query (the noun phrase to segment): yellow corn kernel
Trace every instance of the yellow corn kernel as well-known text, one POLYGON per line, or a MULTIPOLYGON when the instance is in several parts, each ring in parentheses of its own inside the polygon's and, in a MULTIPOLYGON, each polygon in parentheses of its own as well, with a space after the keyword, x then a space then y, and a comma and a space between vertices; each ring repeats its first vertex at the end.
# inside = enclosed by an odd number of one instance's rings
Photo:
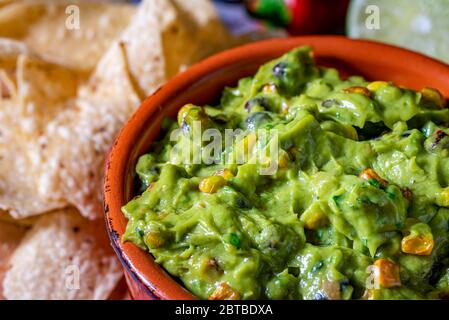
POLYGON ((400 266, 387 259, 382 258, 375 261, 374 265, 376 268, 376 274, 377 280, 380 285, 385 288, 389 288, 401 285, 400 276, 400 266))
POLYGON ((198 121, 201 122, 201 125, 206 125, 209 119, 203 108, 199 106, 196 106, 192 104, 186 104, 179 110, 177 119, 178 121, 178 125, 181 127, 185 121, 188 125, 192 125, 194 121, 198 121))
POLYGON ((404 253, 406 253, 423 256, 430 255, 432 252, 434 245, 434 241, 431 236, 417 235, 410 235, 403 238, 401 244, 401 248, 404 253))
POLYGON ((214 173, 214 176, 221 176, 226 180, 228 180, 234 177, 234 174, 227 168, 222 168, 224 169, 220 169, 214 173))
POLYGON ((449 187, 448 187, 444 189, 443 190, 443 191, 437 195, 436 202, 437 205, 444 207, 449 207, 449 187))
POLYGON ((144 243, 150 248, 158 248, 162 247, 165 241, 165 239, 161 236, 160 232, 154 231, 150 231, 145 234, 144 243))
POLYGON ((382 81, 375 81, 373 82, 372 82, 367 85, 367 89, 368 89, 373 92, 376 91, 382 87, 388 85, 388 82, 382 81))
POLYGON ((177 118, 179 126, 181 126, 183 121, 184 121, 185 117, 190 110, 195 107, 197 107, 192 104, 186 104, 178 111, 178 115, 177 118))
POLYGON ((199 185, 199 189, 201 192, 208 193, 214 193, 216 192, 222 187, 226 184, 226 180, 221 176, 211 176, 206 178, 205 178, 201 181, 199 185))
POLYGON ((264 85, 263 89, 262 90, 263 93, 268 94, 272 93, 276 93, 277 91, 276 85, 272 83, 264 85))
POLYGON ((371 97, 371 93, 367 88, 360 86, 354 86, 344 89, 343 90, 344 93, 356 93, 364 95, 368 97, 371 97))
POLYGON ((320 203, 314 203, 301 215, 300 219, 304 224, 305 229, 314 230, 327 224, 328 220, 326 215, 325 213, 319 204, 320 203))
POLYGON ((438 108, 442 109, 446 106, 446 101, 444 97, 440 92, 440 91, 434 88, 428 87, 424 87, 421 91, 423 98, 434 103, 435 103, 438 108))
POLYGON ((210 296, 208 300, 239 300, 240 298, 240 294, 229 286, 227 283, 221 283, 210 296))
POLYGON ((373 169, 369 168, 368 168, 364 170, 359 174, 359 177, 365 180, 370 181, 368 180, 373 179, 375 180, 382 185, 386 186, 387 184, 388 186, 388 181, 381 178, 373 169))

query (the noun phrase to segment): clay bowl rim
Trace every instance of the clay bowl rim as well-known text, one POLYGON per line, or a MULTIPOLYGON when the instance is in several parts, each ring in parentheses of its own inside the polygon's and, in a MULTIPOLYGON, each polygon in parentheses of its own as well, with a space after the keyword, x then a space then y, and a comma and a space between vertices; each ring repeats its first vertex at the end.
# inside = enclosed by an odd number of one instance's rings
MULTIPOLYGON (((243 60, 252 58, 267 61, 297 46, 308 44, 312 46, 318 58, 322 52, 332 56, 332 49, 340 53, 334 57, 344 54, 355 59, 361 59, 360 54, 368 55, 367 59, 373 59, 374 55, 379 61, 379 66, 385 63, 409 61, 407 67, 416 71, 424 70, 432 74, 441 81, 445 77, 449 78, 449 66, 439 61, 411 51, 394 46, 366 40, 355 40, 340 36, 305 36, 300 37, 266 40, 245 45, 222 52, 194 65, 184 72, 176 76, 146 99, 127 122, 118 135, 108 154, 105 166, 106 171, 104 185, 104 207, 106 224, 112 245, 123 265, 130 275, 135 284, 143 288, 148 297, 154 299, 174 299, 183 300, 197 298, 155 263, 152 256, 131 243, 122 243, 120 239, 124 231, 126 220, 120 209, 125 203, 125 185, 128 163, 136 141, 141 137, 140 129, 152 118, 156 117, 164 103, 205 77, 212 76, 214 72, 243 60)), ((449 81, 444 81, 446 88, 443 92, 445 96, 449 96, 449 81)))

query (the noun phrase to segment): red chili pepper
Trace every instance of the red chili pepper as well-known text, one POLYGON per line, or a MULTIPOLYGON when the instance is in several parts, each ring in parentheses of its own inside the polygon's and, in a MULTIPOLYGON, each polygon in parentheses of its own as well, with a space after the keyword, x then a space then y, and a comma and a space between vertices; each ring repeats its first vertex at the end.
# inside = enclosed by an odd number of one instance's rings
POLYGON ((349 0, 247 0, 247 6, 249 11, 257 17, 268 20, 277 25, 285 27, 292 34, 333 33, 343 27, 349 0))

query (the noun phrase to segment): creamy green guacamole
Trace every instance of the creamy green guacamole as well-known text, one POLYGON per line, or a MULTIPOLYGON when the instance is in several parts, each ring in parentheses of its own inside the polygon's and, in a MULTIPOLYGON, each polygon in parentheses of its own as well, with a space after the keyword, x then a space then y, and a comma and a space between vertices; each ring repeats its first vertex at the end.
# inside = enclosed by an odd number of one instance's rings
POLYGON ((358 75, 341 80, 336 69, 316 67, 309 47, 301 47, 263 65, 254 76, 241 79, 235 88, 225 88, 217 105, 200 107, 189 106, 180 111, 178 121, 166 119, 162 126, 162 140, 154 144, 149 153, 141 156, 136 166, 140 194, 123 207, 123 212, 129 221, 122 241, 131 241, 151 254, 172 275, 180 279, 187 289, 200 298, 225 299, 414 299, 444 298, 449 295, 449 111, 440 93, 428 87, 418 92, 384 82, 368 82, 358 75), (174 143, 168 137, 179 126, 187 133, 181 143, 188 146, 192 120, 201 121, 203 128, 242 129, 241 139, 223 149, 222 158, 211 164, 180 164, 173 160, 174 143), (255 143, 253 149, 248 146, 261 128, 278 133, 279 147, 278 170, 272 175, 262 175, 258 170, 262 163, 225 164, 224 154, 263 148, 263 143, 255 143))

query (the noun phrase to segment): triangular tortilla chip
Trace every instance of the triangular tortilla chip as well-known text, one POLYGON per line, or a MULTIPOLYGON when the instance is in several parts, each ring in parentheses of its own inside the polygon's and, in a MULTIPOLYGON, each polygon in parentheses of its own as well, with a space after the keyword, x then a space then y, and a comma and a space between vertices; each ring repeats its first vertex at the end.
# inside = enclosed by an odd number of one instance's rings
POLYGON ((35 139, 28 141, 32 159, 41 159, 36 171, 41 173, 38 182, 40 194, 47 195, 49 200, 57 201, 63 199, 77 207, 85 217, 95 218, 102 214, 101 189, 104 158, 115 135, 126 120, 137 107, 147 92, 153 92, 165 80, 164 63, 160 39, 159 25, 155 15, 151 14, 154 7, 148 8, 150 2, 145 2, 140 9, 130 26, 102 59, 88 83, 80 88, 75 111, 66 113, 64 117, 57 117, 47 125, 39 139, 46 147, 38 149, 35 139))
POLYGON ((7 211, 16 218, 28 216, 33 214, 42 213, 65 205, 59 201, 47 201, 41 197, 38 191, 38 187, 37 182, 33 175, 33 168, 25 140, 18 134, 17 113, 17 104, 11 101, 4 101, 0 100, 0 209, 7 211))
POLYGON ((232 44, 230 35, 222 24, 212 3, 207 0, 184 1, 180 0, 157 0, 164 4, 160 6, 164 9, 160 14, 162 18, 162 39, 166 64, 166 72, 167 78, 170 78, 178 73, 188 66, 216 52, 228 47, 232 44))
POLYGON ((46 56, 55 61, 86 71, 92 70, 107 49, 129 23, 135 11, 135 6, 128 4, 109 3, 90 1, 84 1, 62 0, 58 1, 38 0, 18 0, 0 9, 0 37, 7 37, 23 41, 33 50, 39 54, 46 56), (79 29, 74 22, 79 11, 79 29))
POLYGON ((23 129, 26 134, 35 135, 41 134, 48 123, 53 120, 60 114, 68 109, 74 108, 74 100, 76 96, 78 87, 81 81, 85 79, 83 74, 70 69, 68 67, 50 63, 41 59, 24 54, 22 54, 18 57, 16 74, 18 102, 20 109, 21 124, 24 125, 23 129))
POLYGON ((138 88, 136 91, 139 92, 141 100, 152 93, 166 80, 165 73, 165 63, 161 41, 161 32, 163 31, 160 17, 164 14, 168 15, 170 11, 163 12, 164 8, 168 8, 161 4, 161 0, 148 0, 142 2, 132 22, 120 37, 119 42, 123 49, 126 56, 126 61, 132 80, 138 88))
MULTIPOLYGON (((177 73, 181 66, 195 62, 198 48, 205 46, 213 50, 214 46, 207 43, 200 43, 195 38, 201 24, 219 19, 211 13, 207 13, 209 18, 197 22, 195 17, 177 9, 179 5, 173 0, 147 0, 142 2, 130 25, 102 58, 87 83, 78 87, 76 93, 78 73, 64 66, 41 61, 37 58, 21 55, 17 62, 18 107, 22 135, 26 136, 26 151, 29 159, 31 175, 27 175, 30 180, 35 180, 35 189, 44 206, 49 205, 53 209, 70 204, 77 207, 83 215, 94 219, 102 214, 101 198, 103 166, 105 155, 115 135, 144 98, 155 91, 166 79, 170 73, 177 73)), ((7 207, 15 218, 24 217, 41 213, 36 211, 7 207)), ((3 202, 0 197, 0 209, 3 202)))
POLYGON ((6 274, 4 281, 4 296, 8 299, 37 299, 41 300, 52 299, 107 299, 122 276, 121 268, 110 246, 102 220, 90 221, 80 216, 76 209, 67 209, 42 216, 27 234, 15 251, 10 260, 11 267, 6 274))

